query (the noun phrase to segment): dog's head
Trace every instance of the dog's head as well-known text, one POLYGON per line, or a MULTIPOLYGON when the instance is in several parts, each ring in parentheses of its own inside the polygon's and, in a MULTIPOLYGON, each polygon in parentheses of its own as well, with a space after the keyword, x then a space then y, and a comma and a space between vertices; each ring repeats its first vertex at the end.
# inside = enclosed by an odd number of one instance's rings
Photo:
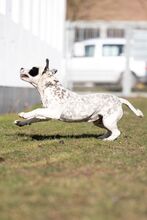
POLYGON ((54 74, 58 71, 55 69, 49 70, 49 61, 50 60, 46 59, 46 64, 44 68, 38 67, 32 67, 30 70, 23 68, 20 69, 20 78, 25 81, 30 83, 36 87, 41 80, 42 79, 52 79, 54 74))

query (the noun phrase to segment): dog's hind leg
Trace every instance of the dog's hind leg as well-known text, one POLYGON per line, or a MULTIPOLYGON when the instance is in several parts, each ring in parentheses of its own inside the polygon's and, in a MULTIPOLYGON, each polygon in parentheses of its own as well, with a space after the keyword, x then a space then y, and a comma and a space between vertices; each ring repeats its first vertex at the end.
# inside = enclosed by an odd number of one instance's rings
POLYGON ((112 141, 118 138, 120 134, 120 132, 117 126, 117 124, 113 125, 108 124, 106 125, 109 129, 109 134, 108 132, 109 136, 106 137, 102 140, 111 141, 112 141))
POLYGON ((104 134, 98 137, 98 139, 104 139, 110 136, 111 135, 111 131, 110 131, 104 126, 103 122, 103 118, 101 115, 100 118, 96 121, 93 122, 94 125, 101 128, 107 129, 107 132, 104 134))
POLYGON ((103 118, 103 123, 106 129, 109 131, 110 134, 111 135, 103 139, 105 140, 112 141, 118 138, 120 134, 120 132, 117 126, 118 119, 119 121, 120 119, 121 118, 123 113, 122 111, 117 111, 119 112, 116 112, 108 116, 104 117, 103 118))

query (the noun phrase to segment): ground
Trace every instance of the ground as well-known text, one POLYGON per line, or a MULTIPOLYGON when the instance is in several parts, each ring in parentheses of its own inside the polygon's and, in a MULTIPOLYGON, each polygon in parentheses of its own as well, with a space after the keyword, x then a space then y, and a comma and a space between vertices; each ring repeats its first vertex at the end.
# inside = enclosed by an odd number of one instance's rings
POLYGON ((16 114, 0 116, 0 220, 7 220, 70 220, 113 220, 117 219, 122 220, 147 220, 147 165, 146 161, 147 155, 147 99, 139 98, 131 100, 133 104, 141 109, 146 116, 142 119, 138 118, 126 107, 124 107, 124 116, 119 125, 120 129, 122 133, 119 139, 113 142, 103 142, 96 138, 105 131, 96 127, 89 123, 74 124, 55 121, 35 124, 27 127, 20 128, 13 125, 13 120, 18 119, 16 114))

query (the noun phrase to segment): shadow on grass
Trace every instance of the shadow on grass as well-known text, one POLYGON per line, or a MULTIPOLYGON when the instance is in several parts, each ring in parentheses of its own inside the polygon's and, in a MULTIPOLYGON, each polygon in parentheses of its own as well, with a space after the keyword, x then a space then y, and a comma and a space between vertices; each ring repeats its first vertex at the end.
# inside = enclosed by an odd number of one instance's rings
POLYGON ((22 133, 20 134, 21 133, 17 134, 20 137, 27 137, 32 139, 33 140, 41 141, 46 140, 53 140, 58 139, 56 140, 65 139, 79 139, 88 138, 92 138, 99 139, 102 134, 96 135, 98 134, 86 134, 70 135, 61 135, 57 134, 53 135, 45 135, 29 134, 22 133))

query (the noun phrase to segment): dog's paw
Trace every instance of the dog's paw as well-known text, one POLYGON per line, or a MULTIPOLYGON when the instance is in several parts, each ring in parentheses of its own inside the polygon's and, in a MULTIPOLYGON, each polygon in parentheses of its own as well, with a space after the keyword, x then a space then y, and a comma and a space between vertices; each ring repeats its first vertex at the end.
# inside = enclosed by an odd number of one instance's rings
POLYGON ((22 121, 16 120, 15 119, 14 124, 20 127, 23 126, 21 122, 22 121))
POLYGON ((14 124, 20 127, 28 125, 31 125, 31 123, 27 121, 21 121, 17 120, 13 122, 15 123, 14 124))

